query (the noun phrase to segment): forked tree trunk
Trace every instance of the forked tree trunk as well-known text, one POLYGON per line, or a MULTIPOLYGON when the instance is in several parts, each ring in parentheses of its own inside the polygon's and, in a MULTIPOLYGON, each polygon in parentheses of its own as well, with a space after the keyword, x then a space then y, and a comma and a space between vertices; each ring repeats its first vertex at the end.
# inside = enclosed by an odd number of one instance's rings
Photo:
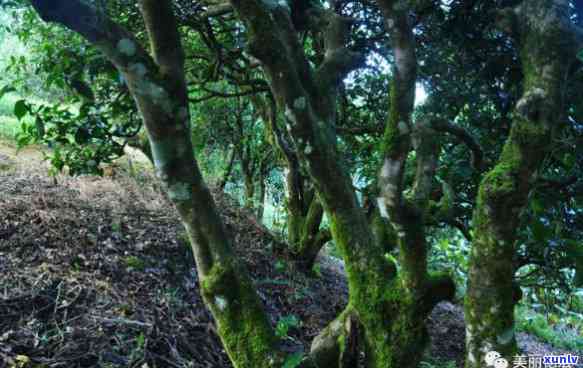
POLYGON ((323 207, 308 178, 302 172, 298 155, 292 148, 290 144, 279 128, 277 122, 277 107, 273 102, 269 104, 261 98, 256 96, 253 100, 254 105, 259 112, 264 123, 272 144, 276 147, 283 156, 285 165, 286 207, 287 229, 290 254, 298 269, 305 272, 310 272, 322 247, 331 239, 330 231, 326 229, 321 229, 323 217, 323 207))
MULTIPOLYGON (((273 3, 256 0, 231 0, 232 5, 244 21, 249 35, 249 50, 262 64, 280 108, 285 111, 287 127, 298 148, 298 153, 315 185, 320 199, 330 222, 333 237, 345 260, 350 294, 347 309, 313 342, 312 356, 325 367, 341 367, 352 360, 348 352, 364 352, 367 368, 416 367, 427 337, 423 319, 438 301, 453 296, 453 285, 449 277, 431 277, 423 267, 425 260, 415 261, 412 252, 405 260, 405 267, 416 267, 402 278, 397 275, 395 266, 384 257, 384 249, 377 246, 364 212, 358 204, 350 177, 342 164, 336 149, 334 128, 336 95, 339 84, 348 72, 362 63, 363 56, 350 51, 344 46, 350 21, 327 10, 315 9, 312 14, 329 26, 324 30, 326 41, 326 56, 320 67, 313 71, 305 56, 290 17, 290 9, 286 2, 273 3), (347 346, 347 340, 359 346, 347 346)), ((413 233, 418 228, 414 226, 406 238, 417 242, 422 235, 413 233)), ((413 90, 404 87, 406 93, 414 93, 414 83, 413 90)), ((403 244, 403 249, 408 249, 409 244, 403 244)), ((421 249, 416 242, 415 250, 421 249)), ((422 249, 421 259, 426 255, 422 249)))
POLYGON ((473 219, 474 233, 470 262, 467 297, 465 303, 467 351, 466 368, 486 367, 484 354, 495 350, 510 362, 516 352, 514 317, 515 295, 513 258, 515 254, 515 244, 519 215, 527 203, 532 181, 550 147, 553 130, 557 128, 564 113, 562 102, 562 94, 570 67, 576 60, 576 52, 582 47, 580 32, 574 28, 568 16, 568 0, 526 0, 518 7, 500 12, 500 26, 514 36, 519 46, 524 78, 522 95, 516 106, 512 128, 497 165, 482 178, 473 219))

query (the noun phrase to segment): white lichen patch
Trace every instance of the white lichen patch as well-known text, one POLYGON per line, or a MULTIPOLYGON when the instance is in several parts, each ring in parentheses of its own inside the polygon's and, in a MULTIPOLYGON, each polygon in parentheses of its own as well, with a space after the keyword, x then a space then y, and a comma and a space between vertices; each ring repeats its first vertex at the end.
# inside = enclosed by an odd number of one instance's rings
POLYGON ((165 89, 158 85, 153 82, 149 82, 146 87, 148 88, 147 92, 152 98, 157 99, 164 99, 168 98, 168 94, 165 90, 165 89))
POLYGON ((186 201, 192 199, 191 184, 184 182, 176 182, 169 185, 168 190, 169 198, 174 201, 186 201))
POLYGON ((290 8, 288 2, 284 0, 279 0, 278 3, 279 6, 287 9, 290 10, 290 8))
POLYGON ((544 100, 547 96, 545 91, 541 88, 536 87, 532 89, 525 93, 521 99, 517 102, 516 107, 516 111, 522 116, 526 118, 529 116, 531 111, 537 108, 539 108, 538 104, 544 100))
POLYGON ((377 203, 381 217, 386 218, 384 219, 389 219, 389 215, 385 200, 383 197, 378 197, 377 199, 377 203))
POLYGON ((158 168, 156 171, 156 176, 163 182, 165 182, 169 180, 168 174, 167 174, 161 169, 160 168, 162 167, 162 163, 159 159, 158 160, 154 154, 154 163, 156 168, 158 168))
POLYGON ((214 300, 217 307, 222 311, 227 307, 227 302, 225 298, 219 295, 217 296, 215 296, 214 300))
POLYGON ((512 325, 511 327, 502 332, 501 334, 497 336, 497 342, 502 345, 506 345, 510 343, 513 339, 515 335, 514 327, 512 325))
POLYGON ((144 92, 145 94, 150 96, 154 102, 154 103, 158 105, 163 109, 165 113, 170 114, 172 113, 172 103, 169 95, 167 91, 162 87, 153 82, 149 82, 144 84, 145 91, 144 92))
POLYGON ((470 364, 470 366, 475 366, 477 362, 476 359, 476 358, 472 351, 471 351, 467 354, 467 358, 470 364))
POLYGON ((117 48, 119 52, 127 56, 132 56, 136 54, 137 48, 134 42, 131 40, 127 38, 122 38, 124 39, 119 40, 117 44, 117 48))
POLYGON ((306 98, 302 96, 295 99, 293 103, 293 107, 296 109, 302 110, 306 108, 307 104, 306 102, 306 98))
POLYGON ((130 65, 129 65, 128 69, 130 73, 134 74, 141 78, 143 78, 147 73, 147 69, 145 65, 141 63, 134 63, 130 65))
POLYGON ((398 186, 392 183, 389 183, 384 185, 383 192, 385 200, 385 204, 389 206, 393 206, 397 203, 397 198, 398 186))
POLYGON ((397 176, 399 174, 401 165, 399 161, 395 160, 387 159, 385 159, 381 171, 381 178, 386 179, 392 178, 397 176))
POLYGON ((400 121, 397 126, 400 134, 404 135, 409 133, 409 128, 406 122, 404 121, 400 121))
POLYGON ((286 117, 290 122, 295 123, 296 123, 296 118, 294 114, 293 110, 288 107, 286 107, 285 114, 286 117))

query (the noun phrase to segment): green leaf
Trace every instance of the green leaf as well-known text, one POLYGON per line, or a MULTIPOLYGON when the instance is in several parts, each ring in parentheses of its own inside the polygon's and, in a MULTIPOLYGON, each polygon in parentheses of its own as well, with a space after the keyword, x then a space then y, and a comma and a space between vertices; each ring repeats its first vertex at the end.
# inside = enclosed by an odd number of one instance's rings
POLYGON ((294 368, 298 367, 301 363, 303 359, 303 353, 299 352, 297 352, 287 357, 282 368, 294 368))
POLYGON ((582 49, 578 52, 577 57, 581 62, 583 62, 583 49, 582 49))
POLYGON ((27 105, 25 100, 19 100, 15 103, 14 108, 14 114, 20 121, 28 112, 28 105, 27 105))
POLYGON ((541 220, 537 218, 535 218, 532 223, 531 228, 533 235, 533 236, 536 241, 541 243, 546 241, 548 237, 549 233, 549 229, 545 226, 541 220))
POLYGON ((543 213, 545 208, 540 199, 536 198, 533 198, 531 202, 531 207, 535 214, 539 214, 543 213))
POLYGON ((0 99, 5 95, 11 92, 17 91, 15 89, 15 88, 9 85, 6 85, 0 89, 0 99))

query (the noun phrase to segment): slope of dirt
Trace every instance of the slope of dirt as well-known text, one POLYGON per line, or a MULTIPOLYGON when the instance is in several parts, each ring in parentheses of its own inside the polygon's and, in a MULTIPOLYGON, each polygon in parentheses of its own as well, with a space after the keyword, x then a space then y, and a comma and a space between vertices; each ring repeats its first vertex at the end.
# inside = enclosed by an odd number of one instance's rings
MULTIPOLYGON (((40 153, 31 149, 14 156, 14 150, 0 144, 0 296, 0 366, 35 367, 231 367, 216 335, 212 321, 199 295, 194 262, 173 208, 157 190, 156 180, 147 173, 132 177, 120 170, 114 178, 80 177, 49 177, 40 153)), ((321 277, 309 278, 293 271, 280 253, 277 240, 251 216, 224 194, 213 194, 237 252, 249 269, 261 298, 274 326, 284 317, 297 316, 301 326, 289 328, 285 344, 290 352, 307 350, 312 339, 346 304, 347 292, 342 263, 330 257, 321 257, 321 277)), ((465 329, 461 307, 443 302, 431 314, 429 326, 432 342, 428 353, 433 359, 443 362, 454 361, 462 367, 465 329)), ((550 347, 528 337, 520 342, 526 351, 549 351, 550 347)))
MULTIPOLYGON (((0 173, 0 340, 0 366, 18 363, 19 358, 36 367, 231 367, 215 333, 210 317, 199 296, 193 259, 172 207, 156 189, 155 180, 148 175, 130 177, 122 172, 115 178, 77 177, 47 178, 45 165, 38 162, 40 155, 32 151, 13 156, 4 148, 1 159, 12 167, 0 173)), ((290 352, 306 349, 316 333, 342 309, 346 298, 346 285, 334 270, 322 266, 322 277, 310 279, 293 272, 285 261, 277 262, 277 241, 250 216, 226 196, 215 193, 215 198, 227 228, 232 235, 236 251, 246 263, 274 325, 284 316, 297 316, 302 324, 301 328, 291 328, 285 343, 290 352)))

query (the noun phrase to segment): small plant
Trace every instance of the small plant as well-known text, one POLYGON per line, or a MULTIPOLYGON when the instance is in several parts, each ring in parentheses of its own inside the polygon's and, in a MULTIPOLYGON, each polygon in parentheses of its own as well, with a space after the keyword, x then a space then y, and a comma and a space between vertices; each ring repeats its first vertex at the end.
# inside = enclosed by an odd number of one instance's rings
POLYGON ((143 332, 141 332, 136 338, 136 343, 137 349, 142 350, 143 350, 145 346, 146 340, 145 336, 143 332))
POLYGON ((140 271, 144 271, 146 267, 145 262, 141 259, 139 257, 133 256, 129 256, 125 258, 125 260, 126 266, 135 270, 140 271))
POLYGON ((580 335, 576 325, 569 328, 563 323, 557 323, 565 320, 565 316, 558 316, 554 314, 550 314, 546 316, 529 309, 523 306, 518 306, 516 313, 516 319, 518 323, 518 329, 534 335, 540 339, 557 347, 578 351, 583 349, 583 339, 580 335))
POLYGON ((278 260, 275 264, 275 270, 279 272, 282 272, 286 270, 287 266, 287 265, 284 261, 278 260))
POLYGON ((292 354, 287 357, 282 368, 295 368, 299 366, 303 360, 304 354, 300 352, 299 352, 292 354))
POLYGON ((456 364, 455 361, 448 361, 446 362, 438 361, 432 358, 431 358, 427 361, 421 361, 419 365, 420 367, 421 368, 456 368, 456 364))
POLYGON ((122 226, 121 219, 119 218, 114 218, 111 224, 112 233, 113 232, 117 234, 121 234, 122 226))
POLYGON ((312 269, 313 274, 317 277, 320 278, 322 277, 321 267, 320 264, 315 264, 312 269))
POLYGON ((295 315, 286 316, 281 318, 278 322, 276 326, 276 335, 281 338, 289 338, 288 334, 291 328, 295 328, 299 327, 300 323, 299 319, 295 315))

